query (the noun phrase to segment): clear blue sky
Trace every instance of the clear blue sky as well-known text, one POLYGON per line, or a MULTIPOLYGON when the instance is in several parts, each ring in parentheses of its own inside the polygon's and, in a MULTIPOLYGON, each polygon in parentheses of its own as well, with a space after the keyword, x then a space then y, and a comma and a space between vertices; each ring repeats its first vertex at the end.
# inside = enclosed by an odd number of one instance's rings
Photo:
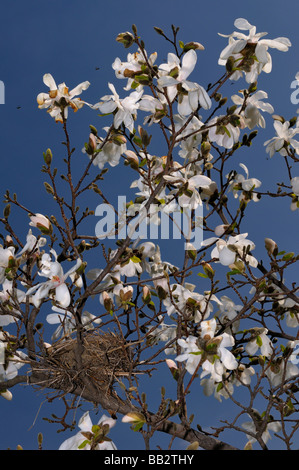
MULTIPOLYGON (((102 95, 109 93, 107 82, 112 81, 120 92, 124 83, 116 80, 111 65, 116 57, 125 58, 127 51, 114 40, 118 33, 131 29, 131 25, 135 23, 149 53, 158 51, 157 63, 163 62, 169 50, 164 40, 154 32, 153 27, 158 26, 169 32, 172 24, 180 27, 179 38, 186 42, 193 40, 202 43, 206 51, 200 52, 197 68, 192 78, 204 86, 220 77, 224 70, 217 63, 220 51, 225 47, 227 40, 218 36, 217 32, 229 34, 235 29, 233 23, 236 18, 243 17, 256 26, 258 32, 266 31, 271 39, 280 36, 286 36, 292 41, 290 52, 284 53, 272 50, 273 71, 270 76, 263 74, 260 81, 260 88, 268 92, 270 101, 276 112, 288 118, 294 116, 297 108, 290 103, 290 84, 299 68, 298 1, 269 0, 245 2, 234 0, 223 1, 179 0, 154 0, 143 2, 133 0, 108 2, 92 0, 50 0, 13 0, 1 6, 2 21, 0 35, 0 79, 5 83, 5 105, 0 105, 0 152, 1 164, 0 181, 1 195, 7 189, 17 194, 21 202, 34 211, 47 213, 49 199, 37 182, 41 181, 42 152, 51 147, 55 156, 64 155, 61 143, 63 139, 62 128, 44 112, 37 108, 36 97, 39 92, 48 90, 42 82, 43 73, 51 73, 58 83, 65 81, 70 88, 87 79, 91 84, 84 96, 87 102, 96 103, 102 95)), ((35 448, 37 433, 41 431, 45 437, 45 448, 54 449, 68 436, 56 433, 56 426, 45 423, 41 416, 50 416, 51 409, 45 404, 43 395, 32 392, 25 387, 14 392, 13 402, 0 401, 0 449, 13 448, 19 443, 26 449, 35 448)), ((270 163, 263 148, 263 142, 274 135, 271 117, 255 151, 239 159, 247 164, 251 175, 265 181, 270 181, 272 172, 279 172, 280 164, 275 156, 270 163)), ((285 213, 289 216, 288 210, 282 202, 272 213, 271 204, 266 204, 253 213, 250 225, 250 239, 263 244, 264 236, 271 236, 273 229, 277 229, 277 210, 281 226, 285 223, 285 213)), ((79 153, 88 136, 89 124, 93 124, 100 129, 104 126, 93 110, 85 108, 76 115, 70 114, 70 126, 73 146, 77 149, 78 159, 85 157, 79 153)), ((132 437, 128 432, 123 434, 124 427, 114 429, 111 435, 119 448, 129 449, 132 437)), ((282 230, 277 231, 277 242, 287 245, 284 249, 294 249, 292 233, 282 230)), ((21 231, 24 226, 24 239, 27 232, 27 218, 20 214, 14 219, 21 231)), ((222 413, 223 407, 212 398, 208 401, 202 398, 206 411, 210 405, 222 413)), ((121 175, 110 171, 106 185, 119 184, 121 175)), ((154 381, 152 390, 147 393, 159 396, 159 381, 154 381)), ((298 231, 298 213, 292 222, 298 231)), ((231 91, 227 90, 228 96, 238 91, 238 85, 231 91)))

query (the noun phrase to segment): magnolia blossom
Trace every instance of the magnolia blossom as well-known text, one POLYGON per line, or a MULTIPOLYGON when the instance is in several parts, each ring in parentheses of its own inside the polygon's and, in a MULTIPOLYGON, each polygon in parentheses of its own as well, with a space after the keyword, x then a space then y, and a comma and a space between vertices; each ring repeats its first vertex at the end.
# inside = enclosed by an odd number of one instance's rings
POLYGON ((299 142, 293 138, 294 136, 299 133, 299 127, 290 127, 290 122, 288 121, 282 122, 278 120, 275 120, 273 125, 275 129, 277 135, 264 143, 264 146, 266 146, 266 152, 269 154, 270 158, 275 154, 273 153, 279 152, 283 156, 288 156, 287 149, 288 145, 291 145, 295 150, 298 155, 299 153, 299 142))
POLYGON ((251 356, 255 355, 257 353, 258 349, 260 349, 260 353, 262 356, 269 357, 272 355, 273 351, 273 347, 271 341, 268 337, 267 334, 268 330, 265 328, 258 329, 256 330, 253 329, 253 338, 249 341, 245 347, 246 352, 251 356))
POLYGON ((68 277, 72 274, 75 273, 82 263, 81 259, 77 260, 75 265, 65 273, 61 265, 57 260, 57 255, 55 251, 51 249, 51 253, 54 255, 55 261, 51 261, 50 255, 44 254, 42 258, 42 266, 39 275, 50 278, 45 283, 40 283, 34 286, 27 291, 26 295, 31 296, 34 292, 34 294, 31 298, 31 302, 37 307, 40 305, 41 301, 49 295, 50 291, 54 290, 54 299, 61 307, 66 308, 70 305, 71 298, 69 290, 65 282, 68 277))
MULTIPOLYGON (((239 163, 240 167, 244 170, 245 176, 239 173, 235 175, 233 179, 230 183, 230 190, 232 190, 235 198, 238 198, 238 192, 241 188, 243 191, 239 198, 240 200, 244 199, 248 200, 248 195, 243 193, 248 193, 257 188, 261 186, 262 182, 256 178, 249 178, 249 172, 247 167, 243 163, 239 163)), ((255 202, 259 201, 257 194, 251 192, 250 196, 251 200, 255 201, 255 202)), ((231 175, 227 175, 227 179, 228 177, 231 175)))
MULTIPOLYGON (((116 78, 121 79, 127 79, 127 84, 124 89, 128 91, 132 88, 132 84, 134 83, 134 76, 143 74, 142 68, 148 64, 153 67, 157 57, 157 52, 152 53, 148 58, 146 51, 143 50, 142 53, 139 48, 135 53, 129 53, 127 56, 127 61, 121 61, 121 59, 117 57, 113 62, 112 67, 115 71, 116 78)), ((143 87, 140 84, 139 87, 143 87)))
MULTIPOLYGON (((20 303, 24 301, 26 294, 22 291, 14 286, 14 282, 7 279, 5 279, 2 285, 2 291, 0 291, 0 304, 4 304, 4 310, 9 311, 12 313, 19 313, 16 307, 20 303)), ((16 318, 15 316, 8 314, 4 314, 0 313, 0 327, 5 326, 11 323, 15 322, 16 318)))
MULTIPOLYGON (((75 436, 71 437, 66 440, 60 445, 59 450, 90 450, 91 448, 90 444, 86 442, 86 444, 82 449, 78 448, 87 440, 86 434, 88 435, 89 433, 93 434, 93 425, 88 411, 80 418, 78 425, 80 430, 75 436)), ((108 438, 104 437, 102 441, 97 444, 94 450, 115 450, 117 449, 114 443, 108 438)), ((96 425, 101 426, 108 425, 110 430, 115 424, 116 420, 109 417, 103 414, 101 418, 96 425)))
POLYGON ((200 117, 193 116, 191 120, 190 120, 177 114, 174 116, 175 128, 175 132, 179 132, 179 139, 183 139, 179 143, 180 149, 178 155, 186 161, 193 161, 197 159, 200 151, 199 147, 202 142, 202 132, 199 132, 204 125, 200 117), (181 130, 184 126, 184 129, 181 133, 181 130))
POLYGON ((188 336, 186 340, 182 338, 178 339, 178 344, 183 350, 182 354, 177 356, 176 360, 180 362, 187 361, 185 365, 186 369, 190 374, 194 374, 199 364, 201 363, 203 371, 201 375, 202 378, 209 373, 216 382, 220 382, 226 369, 233 370, 237 368, 238 364, 234 356, 227 348, 234 345, 234 340, 232 336, 226 333, 224 333, 220 336, 213 337, 216 331, 216 319, 201 322, 201 338, 199 339, 193 336, 188 336))
POLYGON ((28 255, 32 255, 34 251, 34 255, 39 255, 40 253, 40 248, 46 245, 47 240, 45 239, 47 238, 41 237, 37 238, 37 237, 33 235, 31 229, 29 229, 26 239, 26 242, 22 250, 17 253, 17 258, 20 259, 21 263, 26 261, 28 255))
POLYGON ((200 194, 198 191, 198 188, 208 188, 212 184, 212 180, 208 177, 203 175, 195 175, 188 178, 188 176, 165 175, 163 179, 173 184, 179 188, 184 187, 183 193, 178 196, 178 202, 181 207, 186 207, 190 209, 196 209, 200 205, 202 205, 202 202, 200 194))
MULTIPOLYGON (((94 153, 93 151, 92 155, 87 154, 91 160, 92 157, 92 162, 94 166, 98 166, 99 169, 102 170, 107 162, 112 168, 118 165, 120 161, 121 155, 124 154, 127 148, 125 139, 121 139, 120 141, 113 139, 113 135, 112 137, 107 139, 96 136, 92 133, 89 137, 93 139, 94 153)), ((109 128, 105 127, 102 129, 108 132, 109 128)), ((86 153, 86 148, 82 148, 83 153, 86 153)))
POLYGON ((211 100, 204 88, 196 83, 191 82, 187 79, 194 69, 197 61, 197 54, 192 48, 182 57, 182 64, 180 64, 180 60, 175 54, 171 53, 168 54, 168 63, 160 65, 159 70, 162 76, 158 80, 158 85, 162 88, 166 87, 168 96, 171 102, 178 94, 178 85, 182 86, 188 93, 186 97, 183 93, 180 97, 179 95, 178 106, 178 110, 179 114, 186 116, 197 110, 199 105, 204 109, 208 110, 211 106, 211 100))
POLYGON ((42 214, 37 213, 34 215, 30 216, 30 221, 29 225, 35 227, 39 228, 43 233, 50 234, 52 231, 52 226, 48 218, 46 217, 42 214))
POLYGON ((4 284, 3 283, 5 279, 6 275, 6 270, 10 265, 14 263, 15 255, 15 248, 11 246, 7 247, 9 248, 3 248, 0 244, 0 283, 4 284))
POLYGON ((76 97, 89 87, 90 83, 87 81, 83 82, 70 91, 64 82, 57 86, 55 81, 51 74, 48 73, 43 76, 43 81, 51 90, 47 93, 41 92, 37 97, 38 107, 41 109, 49 108, 48 113, 54 118, 56 122, 61 122, 68 117, 68 107, 71 107, 75 112, 79 109, 83 107, 84 104, 89 104, 76 97))
POLYGON ((292 201, 291 206, 291 210, 293 211, 299 208, 299 177, 295 177, 290 180, 291 184, 292 190, 295 195, 295 196, 292 201))
POLYGON ((238 142, 240 134, 240 128, 234 126, 228 122, 227 123, 223 121, 224 116, 220 116, 213 118, 209 121, 207 125, 209 128, 209 138, 211 142, 215 142, 218 145, 228 149, 232 148, 234 144, 238 142))
POLYGON ((250 251, 255 248, 255 244, 251 241, 247 239, 247 233, 234 236, 229 236, 226 241, 222 239, 214 237, 207 239, 202 242, 202 246, 207 246, 216 241, 216 245, 213 249, 211 253, 212 258, 218 259, 221 264, 225 266, 229 266, 234 264, 236 260, 237 261, 245 256, 245 259, 248 264, 253 267, 257 267, 258 261, 251 255, 247 253, 248 247, 250 251))
POLYGON ((147 327, 149 334, 150 343, 157 344, 158 340, 167 343, 174 343, 164 350, 166 355, 172 354, 176 354, 176 344, 174 341, 177 335, 177 324, 167 324, 163 321, 161 321, 161 317, 157 318, 160 322, 158 327, 153 330, 152 326, 147 327))
MULTIPOLYGON (((220 299, 219 306, 219 310, 217 313, 217 315, 221 321, 221 324, 228 322, 235 319, 242 308, 242 305, 237 305, 227 296, 221 296, 220 299)), ((234 321, 232 325, 229 327, 233 330, 231 331, 237 332, 239 328, 239 321, 234 321)))
POLYGON ((23 351, 16 351, 15 354, 7 353, 6 355, 6 350, 8 343, 9 338, 0 331, 0 382, 12 379, 18 375, 18 370, 25 364, 27 356, 23 351))
MULTIPOLYGON (((51 337, 52 341, 56 341, 61 336, 67 335, 72 333, 76 328, 76 321, 73 314, 71 312, 58 307, 53 306, 51 310, 57 313, 47 314, 46 321, 50 324, 57 324, 59 325, 51 337)), ((81 316, 81 323, 84 328, 88 330, 94 328, 93 323, 99 324, 102 321, 94 315, 84 310, 81 316)))
POLYGON ((208 318, 213 310, 213 306, 211 301, 215 301, 219 304, 219 301, 215 295, 203 295, 193 291, 195 286, 187 283, 183 286, 178 284, 171 285, 171 295, 162 301, 166 309, 168 316, 178 313, 191 318, 197 323, 204 319, 208 318))
POLYGON ((256 27, 251 25, 245 18, 239 18, 234 21, 234 26, 241 31, 245 31, 249 30, 249 35, 236 31, 229 35, 219 34, 220 36, 229 38, 229 44, 223 50, 218 61, 219 65, 226 65, 228 58, 233 57, 235 61, 234 66, 238 69, 229 77, 233 80, 238 80, 244 72, 247 83, 252 83, 256 81, 258 76, 262 71, 270 73, 272 69, 272 59, 267 48, 274 48, 283 51, 288 51, 291 44, 288 38, 283 37, 279 37, 273 40, 267 39, 260 39, 268 33, 256 33, 256 27))
MULTIPOLYGON (((281 431, 282 427, 281 423, 278 421, 272 421, 268 423, 267 424, 265 430, 262 434, 261 438, 265 444, 267 443, 269 439, 271 439, 270 431, 277 433, 281 431)), ((256 424, 255 424, 254 420, 243 423, 242 426, 245 430, 254 434, 258 433, 258 428, 256 428, 256 424)), ((252 443, 256 442, 256 439, 252 436, 248 434, 247 437, 249 442, 252 443)), ((257 422, 261 421, 260 425, 264 424, 258 413, 255 414, 257 414, 256 418, 257 422)))
POLYGON ((118 129, 122 123, 132 134, 134 129, 134 118, 136 115, 139 105, 138 103, 143 93, 143 90, 139 91, 134 91, 128 96, 121 100, 117 93, 113 84, 109 83, 108 82, 108 86, 113 94, 111 95, 106 95, 101 98, 101 101, 93 106, 94 109, 99 109, 101 113, 108 114, 112 113, 116 111, 114 115, 114 125, 115 129, 118 129))
POLYGON ((277 361, 274 364, 267 368, 266 374, 272 387, 276 387, 293 377, 299 376, 299 369, 296 364, 295 364, 290 361, 285 362, 282 358, 281 362, 277 361))
MULTIPOLYGON (((259 110, 272 114, 274 111, 274 109, 270 103, 265 103, 261 100, 268 98, 267 92, 260 90, 248 97, 246 97, 246 105, 244 111, 242 111, 242 116, 243 114, 245 124, 249 129, 253 129, 255 126, 259 126, 265 129, 265 120, 263 116, 259 110)), ((236 114, 239 114, 242 109, 244 101, 244 97, 237 95, 233 95, 231 98, 234 103, 239 106, 235 111, 236 114)))

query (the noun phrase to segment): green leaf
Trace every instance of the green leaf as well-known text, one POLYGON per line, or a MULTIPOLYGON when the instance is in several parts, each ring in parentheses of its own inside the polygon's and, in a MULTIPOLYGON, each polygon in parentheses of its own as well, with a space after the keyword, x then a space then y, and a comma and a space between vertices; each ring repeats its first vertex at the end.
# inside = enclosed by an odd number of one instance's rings
POLYGON ((257 335, 256 342, 259 347, 261 347, 263 343, 261 338, 262 337, 258 336, 257 335))
POLYGON ((83 441, 78 447, 79 450, 83 449, 86 445, 90 444, 90 441, 86 439, 86 440, 83 441))
POLYGON ((132 262, 133 261, 134 263, 138 263, 141 262, 141 259, 134 255, 134 256, 130 258, 132 262))
POLYGON ((203 278, 207 278, 210 277, 206 274, 202 273, 198 273, 197 275, 203 278))
POLYGON ((287 261, 293 258, 294 256, 294 252, 288 252, 290 253, 286 253, 282 258, 282 260, 287 261))

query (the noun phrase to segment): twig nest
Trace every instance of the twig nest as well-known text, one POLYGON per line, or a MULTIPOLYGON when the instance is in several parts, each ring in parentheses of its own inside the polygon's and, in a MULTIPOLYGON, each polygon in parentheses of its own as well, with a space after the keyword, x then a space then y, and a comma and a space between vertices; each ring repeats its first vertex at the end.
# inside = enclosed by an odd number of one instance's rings
POLYGON ((49 371, 50 377, 50 381, 55 388, 58 386, 65 391, 69 391, 77 386, 82 386, 84 377, 88 377, 98 389, 107 393, 112 391, 113 385, 120 377, 129 377, 133 372, 132 350, 125 340, 118 335, 112 332, 104 332, 95 330, 85 334, 81 342, 76 338, 65 338, 52 345, 51 350, 41 365, 44 368, 49 371))

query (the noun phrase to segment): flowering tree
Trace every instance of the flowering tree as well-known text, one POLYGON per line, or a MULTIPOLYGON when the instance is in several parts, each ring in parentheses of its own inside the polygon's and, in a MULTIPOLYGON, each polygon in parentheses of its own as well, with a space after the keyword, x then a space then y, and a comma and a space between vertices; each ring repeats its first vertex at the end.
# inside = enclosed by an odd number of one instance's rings
POLYGON ((93 105, 78 97, 91 84, 83 82, 70 91, 65 83, 57 85, 51 74, 45 74, 42 81, 50 89, 37 95, 37 103, 61 126, 65 141, 65 172, 62 176, 69 191, 59 188, 55 158, 49 148, 44 153, 45 190, 53 198, 53 213, 45 215, 26 207, 7 191, 1 224, 0 273, 2 288, 0 295, 0 391, 3 398, 14 399, 11 391, 17 384, 26 383, 47 393, 52 390, 65 402, 66 412, 60 423, 64 429, 75 427, 66 417, 83 400, 102 409, 105 413, 94 426, 87 411, 80 417, 78 433, 62 443, 60 449, 116 449, 118 445, 109 438, 109 430, 121 420, 144 437, 145 449, 150 449, 152 435, 162 432, 170 435, 170 448, 175 438, 184 439, 188 449, 236 449, 235 444, 226 440, 226 430, 244 435, 244 447, 267 449, 269 437, 274 434, 291 450, 298 428, 298 374, 296 348, 298 344, 299 302, 296 285, 285 280, 299 256, 266 237, 263 249, 264 259, 257 259, 254 254, 255 244, 243 229, 248 206, 259 205, 260 198, 284 198, 291 217, 299 207, 299 179, 294 169, 299 157, 299 122, 275 114, 266 92, 258 88, 259 74, 272 72, 271 48, 286 52, 291 45, 287 38, 265 39, 246 19, 235 20, 235 31, 228 36, 228 44, 220 54, 219 64, 224 67, 223 75, 206 87, 191 80, 202 46, 199 42, 184 43, 177 39, 179 29, 173 26, 169 38, 160 27, 154 29, 171 47, 166 63, 157 63, 157 52, 148 54, 134 24, 131 31, 119 34, 116 40, 131 51, 124 60, 116 58, 112 65, 117 83, 124 83, 125 98, 118 94, 116 85, 108 84, 110 92, 93 105), (237 164, 235 154, 242 148, 252 148, 257 131, 265 127, 268 113, 273 116, 276 135, 264 144, 270 157, 276 155, 287 168, 288 181, 277 183, 277 192, 261 190, 262 181, 250 175, 244 163, 237 164), (87 105, 111 123, 100 131, 92 125, 74 176, 74 155, 68 125, 68 108, 76 112, 87 105), (123 197, 117 207, 108 201, 111 196, 103 193, 101 183, 108 169, 114 172, 121 165, 130 191, 136 194, 128 203, 123 197), (189 411, 189 402, 201 393, 210 397, 213 428, 205 432, 189 411), (162 386, 160 406, 154 407, 148 392, 159 368, 168 374, 167 387, 162 386), (230 420, 214 424, 213 400, 232 401, 234 413, 230 420), (162 249, 151 234, 160 228, 181 261, 180 265, 164 258, 162 249), (11 222, 11 210, 28 212, 29 230, 26 238, 17 233, 11 222), (86 192, 97 210, 81 210, 78 201, 86 192), (238 85, 239 92, 230 97, 223 96, 230 80, 238 85), (155 138, 166 151, 156 156, 152 150, 155 138), (171 223, 176 234, 170 235, 165 220, 171 223))

